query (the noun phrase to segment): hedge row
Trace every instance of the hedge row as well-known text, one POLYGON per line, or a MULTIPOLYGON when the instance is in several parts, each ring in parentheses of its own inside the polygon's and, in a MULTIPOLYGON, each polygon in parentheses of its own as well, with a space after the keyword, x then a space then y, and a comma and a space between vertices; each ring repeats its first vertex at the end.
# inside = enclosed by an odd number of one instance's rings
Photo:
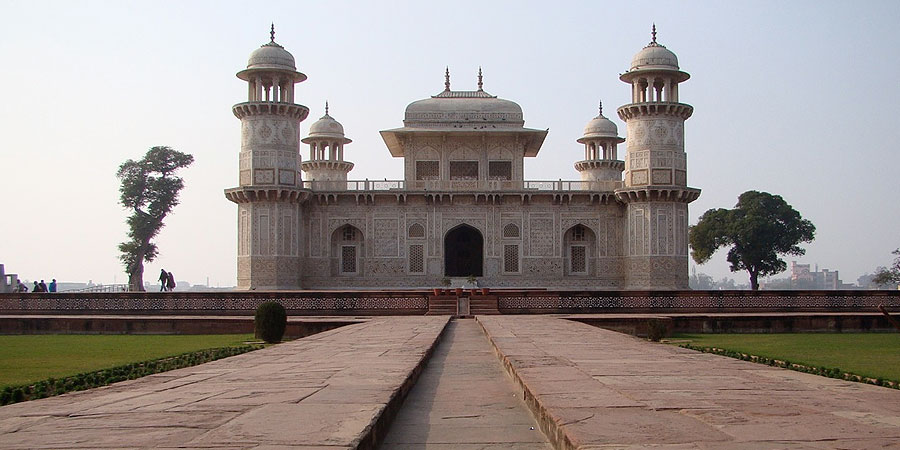
POLYGON ((810 366, 771 358, 748 354, 731 350, 712 347, 707 347, 693 346, 689 344, 681 344, 680 347, 688 349, 730 357, 746 361, 754 362, 816 375, 845 380, 864 383, 896 389, 900 389, 900 381, 880 378, 871 378, 844 371, 838 368, 831 368, 820 366, 810 366))
POLYGON ((58 379, 51 378, 31 384, 15 386, 9 386, 0 391, 0 406, 29 400, 54 396, 73 391, 79 391, 107 385, 121 381, 134 379, 162 372, 196 365, 244 353, 262 348, 262 345, 245 345, 243 346, 216 348, 186 353, 171 357, 128 364, 107 369, 83 373, 58 379))

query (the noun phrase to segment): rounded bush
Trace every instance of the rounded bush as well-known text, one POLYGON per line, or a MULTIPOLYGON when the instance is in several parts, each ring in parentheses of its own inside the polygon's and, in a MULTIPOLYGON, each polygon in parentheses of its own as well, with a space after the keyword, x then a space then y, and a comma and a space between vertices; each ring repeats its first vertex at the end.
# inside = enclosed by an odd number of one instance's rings
POLYGON ((668 332, 666 323, 664 321, 657 319, 649 319, 647 323, 648 329, 648 339, 654 342, 659 342, 662 338, 667 336, 668 332))
POLYGON ((286 327, 287 316, 284 308, 280 303, 269 301, 260 304, 256 310, 254 323, 255 325, 255 336, 267 343, 275 343, 280 342, 284 334, 286 327))

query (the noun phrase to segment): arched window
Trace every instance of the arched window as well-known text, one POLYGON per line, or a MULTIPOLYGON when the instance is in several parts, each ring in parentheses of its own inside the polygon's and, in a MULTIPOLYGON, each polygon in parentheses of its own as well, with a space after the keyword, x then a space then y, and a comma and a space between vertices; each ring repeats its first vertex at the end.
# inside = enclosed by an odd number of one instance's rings
POLYGON ((425 238, 425 230, 423 226, 419 223, 414 223, 409 227, 408 232, 408 238, 425 238))
POLYGON ((585 240, 585 227, 579 224, 572 228, 572 242, 580 242, 585 240))
POLYGON ((516 224, 510 223, 505 225, 503 229, 503 238, 520 238, 520 232, 519 228, 516 224))

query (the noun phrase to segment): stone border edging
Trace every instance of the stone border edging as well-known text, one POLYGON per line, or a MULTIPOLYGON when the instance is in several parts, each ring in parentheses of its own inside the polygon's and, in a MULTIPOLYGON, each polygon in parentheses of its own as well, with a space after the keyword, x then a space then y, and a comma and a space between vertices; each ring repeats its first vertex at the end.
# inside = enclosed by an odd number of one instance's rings
POLYGON ((498 358, 507 372, 523 391, 523 400, 535 418, 545 436, 555 449, 574 450, 578 448, 571 437, 567 434, 565 428, 541 402, 519 375, 514 365, 502 351, 482 322, 476 315, 475 319, 485 334, 498 358))
POLYGON ((388 401, 379 412, 360 434, 357 438, 351 442, 351 448, 365 450, 375 450, 387 434, 389 429, 409 392, 413 388, 428 362, 442 339, 450 321, 450 316, 448 316, 436 337, 417 364, 407 375, 404 381, 393 393, 388 401))

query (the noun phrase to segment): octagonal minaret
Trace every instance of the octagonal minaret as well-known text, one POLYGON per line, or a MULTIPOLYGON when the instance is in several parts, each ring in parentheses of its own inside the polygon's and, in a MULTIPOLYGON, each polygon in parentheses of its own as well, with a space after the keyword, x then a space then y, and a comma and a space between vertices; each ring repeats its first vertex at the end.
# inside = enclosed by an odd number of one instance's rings
POLYGON ((345 136, 343 126, 329 115, 329 107, 326 101, 324 116, 310 126, 308 137, 302 138, 302 142, 309 145, 310 159, 301 163, 301 168, 306 174, 313 190, 347 190, 347 174, 354 167, 354 163, 344 160, 344 145, 349 144, 353 141, 345 136))
POLYGON ((300 246, 301 202, 307 198, 309 192, 303 188, 300 172, 299 125, 308 115, 308 108, 294 103, 294 85, 305 80, 307 76, 297 71, 294 57, 274 40, 274 24, 270 34, 270 41, 251 53, 246 69, 237 73, 237 77, 248 83, 248 101, 233 105, 233 113, 241 121, 242 139, 239 160, 239 187, 226 190, 224 195, 238 205, 238 289, 283 289, 299 287, 301 265, 300 246))
MULTIPOLYGON (((580 172, 582 181, 590 182, 621 181, 624 162, 617 159, 617 145, 626 140, 618 136, 617 126, 602 114, 602 102, 599 107, 599 114, 584 127, 584 135, 576 141, 585 145, 585 159, 575 163, 576 170, 580 172)), ((588 188, 595 190, 600 188, 599 183, 586 183, 588 188)))
POLYGON ((626 124, 627 131, 624 187, 616 191, 616 198, 627 205, 625 260, 627 274, 626 287, 632 289, 667 289, 688 287, 687 204, 699 196, 700 190, 687 187, 686 154, 684 150, 684 122, 692 115, 693 107, 679 102, 679 84, 687 80, 690 74, 680 70, 676 55, 657 42, 654 24, 651 42, 634 56, 629 70, 620 76, 621 80, 631 85, 632 102, 618 108, 618 115, 626 124))

